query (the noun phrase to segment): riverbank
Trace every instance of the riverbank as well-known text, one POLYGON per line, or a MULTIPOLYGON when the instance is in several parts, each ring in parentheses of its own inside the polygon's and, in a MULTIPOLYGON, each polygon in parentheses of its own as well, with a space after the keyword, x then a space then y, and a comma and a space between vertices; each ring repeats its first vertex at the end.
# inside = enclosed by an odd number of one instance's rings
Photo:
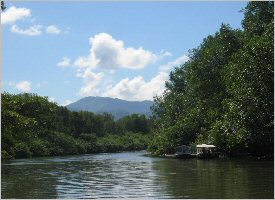
POLYGON ((77 112, 68 110, 66 107, 60 106, 55 103, 49 101, 47 97, 37 96, 39 95, 26 93, 20 94, 15 94, 3 93, 1 101, 2 108, 1 113, 2 118, 1 123, 2 132, 1 139, 1 159, 25 158, 64 155, 76 155, 88 153, 109 152, 113 152, 135 150, 146 149, 151 136, 150 129, 150 120, 145 115, 133 114, 117 120, 109 113, 98 114, 85 111, 81 111, 77 112))
POLYGON ((19 143, 15 144, 15 148, 11 148, 9 152, 2 150, 1 153, 1 161, 21 158, 46 157, 72 155, 94 154, 97 153, 113 153, 129 151, 135 151, 146 150, 148 142, 150 136, 142 134, 136 133, 129 133, 131 134, 117 135, 108 135, 104 137, 90 137, 82 139, 78 139, 71 137, 65 140, 64 139, 56 140, 60 143, 55 143, 52 147, 48 143, 44 143, 47 144, 35 149, 31 146, 26 145, 23 143, 19 143))
MULTIPOLYGON (((240 159, 251 160, 268 161, 274 161, 274 154, 263 155, 259 156, 260 155, 254 155, 246 153, 244 154, 245 153, 240 154, 242 153, 238 154, 223 154, 218 157, 213 159, 225 159, 223 160, 230 159, 240 159)), ((149 153, 148 154, 144 156, 146 156, 154 158, 158 158, 175 159, 187 159, 198 158, 194 155, 196 154, 190 154, 193 155, 187 158, 177 158, 174 156, 160 155, 149 153)))

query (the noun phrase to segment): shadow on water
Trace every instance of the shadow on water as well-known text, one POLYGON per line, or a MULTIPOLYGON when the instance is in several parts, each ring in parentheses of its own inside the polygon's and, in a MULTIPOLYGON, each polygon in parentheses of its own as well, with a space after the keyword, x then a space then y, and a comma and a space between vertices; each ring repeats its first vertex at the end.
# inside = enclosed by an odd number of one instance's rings
POLYGON ((225 160, 221 159, 209 160, 199 160, 195 159, 183 160, 178 160, 164 159, 164 160, 153 165, 154 170, 159 171, 159 173, 165 177, 166 181, 166 191, 175 197, 180 198, 254 198, 267 198, 274 199, 274 166, 273 162, 267 161, 235 160, 225 160))
POLYGON ((8 162, 2 162, 1 174, 2 198, 113 198, 117 197, 121 198, 125 197, 130 198, 150 197, 155 198, 274 198, 274 181, 273 183, 274 172, 273 162, 267 161, 225 160, 200 160, 194 159, 184 160, 168 159, 144 157, 142 152, 85 155, 75 156, 68 156, 49 158, 42 158, 15 160, 8 162))
POLYGON ((1 197, 4 198, 48 198, 46 197, 57 198, 56 184, 57 186, 57 179, 55 176, 47 175, 45 177, 45 172, 53 170, 54 166, 50 165, 33 165, 30 169, 30 165, 16 165, 6 166, 2 165, 1 170, 1 197))

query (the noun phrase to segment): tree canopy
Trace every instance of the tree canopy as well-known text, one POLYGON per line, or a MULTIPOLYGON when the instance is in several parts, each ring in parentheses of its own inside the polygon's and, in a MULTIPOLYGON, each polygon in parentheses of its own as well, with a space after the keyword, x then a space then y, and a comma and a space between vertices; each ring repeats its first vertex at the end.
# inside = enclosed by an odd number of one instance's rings
POLYGON ((170 73, 170 78, 166 85, 166 91, 160 96, 154 97, 153 116, 154 139, 148 148, 152 153, 159 154, 172 151, 176 146, 184 144, 213 143, 222 151, 229 154, 234 154, 242 152, 247 152, 260 155, 273 153, 274 109, 274 80, 273 76, 274 56, 274 19, 273 2, 249 2, 244 10, 243 30, 235 30, 226 24, 222 24, 218 32, 205 38, 199 46, 189 52, 189 61, 178 67, 170 73))
POLYGON ((33 156, 39 156, 62 155, 86 153, 105 152, 114 152, 128 150, 137 150, 146 149, 150 134, 150 125, 149 120, 143 115, 134 114, 121 119, 120 121, 115 121, 113 116, 107 113, 102 114, 102 115, 84 111, 76 112, 69 111, 66 107, 59 106, 55 103, 49 102, 47 97, 42 97, 35 94, 23 94, 13 95, 8 93, 4 93, 1 100, 2 104, 1 114, 2 118, 1 122, 2 132, 2 159, 15 158, 23 158, 33 156))

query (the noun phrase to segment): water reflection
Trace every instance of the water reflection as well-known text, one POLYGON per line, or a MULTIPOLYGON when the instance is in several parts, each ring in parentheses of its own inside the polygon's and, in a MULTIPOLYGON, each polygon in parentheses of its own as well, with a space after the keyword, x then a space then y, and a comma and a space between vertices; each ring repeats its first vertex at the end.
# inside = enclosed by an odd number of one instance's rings
POLYGON ((131 153, 105 154, 72 156, 15 160, 11 162, 4 162, 1 169, 2 177, 2 198, 102 198, 117 197, 121 198, 125 197, 129 198, 133 197, 138 198, 144 197, 161 198, 273 198, 274 194, 274 184, 273 179, 274 175, 273 162, 268 162, 217 160, 195 160, 197 159, 183 160, 166 159, 143 157, 144 152, 133 152, 131 153))
POLYGON ((45 198, 49 197, 53 198, 57 198, 57 190, 56 192, 57 179, 56 177, 45 173, 52 170, 52 165, 2 165, 1 170, 1 197, 4 198, 45 198))
POLYGON ((194 159, 186 160, 167 160, 167 159, 154 165, 154 169, 162 174, 167 179, 167 192, 178 198, 198 198, 202 199, 207 198, 274 198, 274 167, 273 162, 263 162, 247 160, 198 160, 194 159))

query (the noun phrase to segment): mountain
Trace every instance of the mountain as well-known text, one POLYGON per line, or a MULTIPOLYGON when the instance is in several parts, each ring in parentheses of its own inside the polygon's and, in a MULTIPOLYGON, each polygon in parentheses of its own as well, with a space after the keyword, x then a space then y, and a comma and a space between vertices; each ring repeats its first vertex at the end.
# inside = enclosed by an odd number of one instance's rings
POLYGON ((151 115, 150 107, 153 105, 153 101, 146 100, 144 101, 129 101, 116 98, 104 97, 95 97, 89 96, 91 97, 86 97, 68 105, 67 106, 68 109, 72 111, 88 111, 98 113, 102 113, 107 112, 112 114, 115 118, 116 119, 135 113, 142 114, 149 116, 151 115))

